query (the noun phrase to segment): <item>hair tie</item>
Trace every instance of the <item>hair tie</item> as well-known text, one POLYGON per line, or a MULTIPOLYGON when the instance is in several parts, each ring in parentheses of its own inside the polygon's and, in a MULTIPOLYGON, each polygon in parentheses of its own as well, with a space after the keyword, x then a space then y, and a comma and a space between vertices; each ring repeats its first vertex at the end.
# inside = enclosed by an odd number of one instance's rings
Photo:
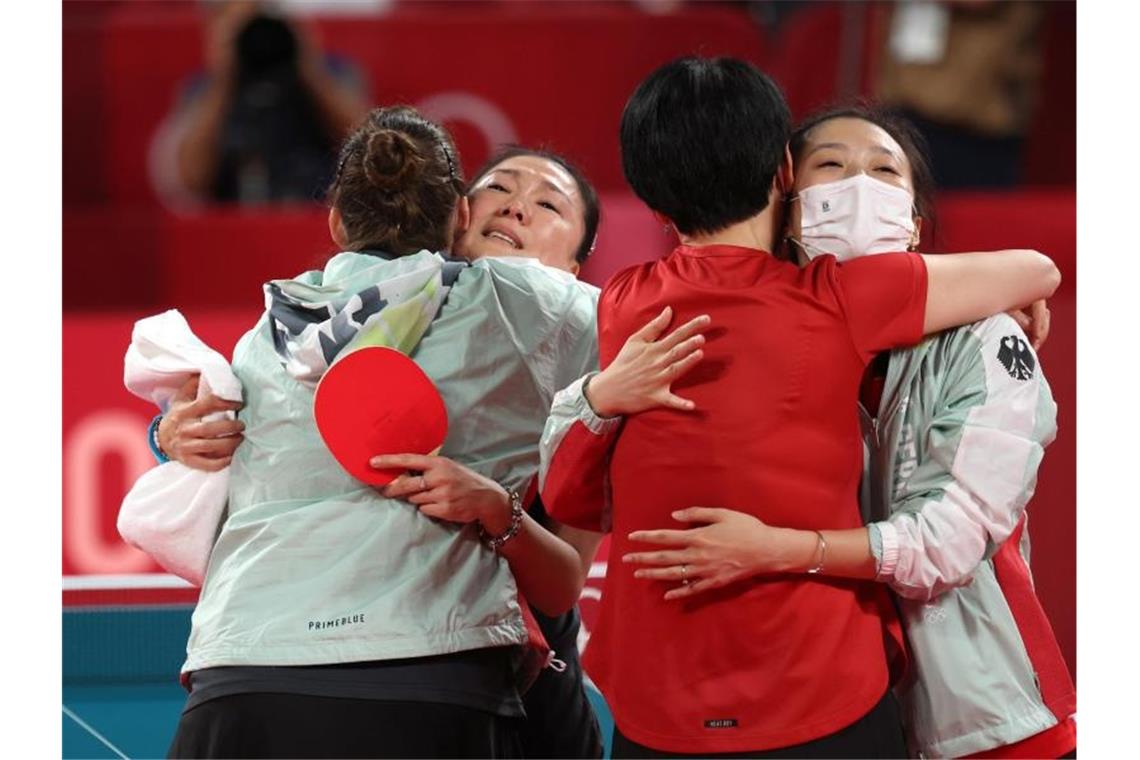
POLYGON ((445 143, 441 142, 441 148, 447 162, 449 171, 449 176, 452 182, 456 182, 457 180, 454 164, 450 152, 445 143))

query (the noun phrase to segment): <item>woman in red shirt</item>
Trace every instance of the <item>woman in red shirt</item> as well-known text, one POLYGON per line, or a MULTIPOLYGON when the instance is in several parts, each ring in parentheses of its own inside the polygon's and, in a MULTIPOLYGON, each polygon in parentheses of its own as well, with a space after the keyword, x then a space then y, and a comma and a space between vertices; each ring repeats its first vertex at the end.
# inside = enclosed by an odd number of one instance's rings
MULTIPOLYGON (((716 504, 797 530, 861 526, 856 496, 862 465, 857 399, 862 371, 878 352, 919 342, 921 336, 1043 298, 1054 290, 1060 277, 1049 259, 1030 251, 932 257, 911 253, 883 254, 838 266, 834 257, 820 257, 802 269, 771 256, 783 227, 783 196, 792 186, 788 109, 774 83, 749 64, 731 59, 682 59, 655 71, 634 93, 621 119, 623 166, 633 191, 676 230, 682 244, 666 258, 622 271, 607 283, 598 306, 601 373, 578 382, 560 394, 544 438, 543 498, 553 518, 576 527, 611 530, 615 558, 634 550, 628 534, 668 524, 674 511, 695 504, 716 504), (661 347, 627 339, 667 305, 679 322, 708 313, 712 327, 701 339, 701 363, 676 362, 689 346, 661 347), (659 391, 661 407, 632 391, 645 375, 639 361, 659 368, 657 378, 686 398, 659 391), (620 427, 604 418, 626 414, 620 427)), ((749 578, 679 603, 665 600, 653 585, 634 578, 634 566, 612 562, 585 663, 614 712, 614 757, 734 754, 788 757, 885 757, 905 754, 895 705, 888 693, 888 656, 883 634, 890 604, 881 585, 815 575, 821 544, 791 541, 780 574, 749 578)))

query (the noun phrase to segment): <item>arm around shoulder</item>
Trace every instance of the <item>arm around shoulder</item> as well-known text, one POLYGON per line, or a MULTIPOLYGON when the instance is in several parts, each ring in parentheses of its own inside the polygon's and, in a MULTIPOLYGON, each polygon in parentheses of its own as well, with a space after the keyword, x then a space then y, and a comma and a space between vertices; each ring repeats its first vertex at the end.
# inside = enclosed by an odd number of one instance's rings
POLYGON ((929 255, 922 256, 927 269, 927 297, 923 332, 930 334, 952 327, 969 323, 1052 296, 1061 282, 1061 272, 1047 256, 1034 250, 1006 250, 994 252, 929 255))

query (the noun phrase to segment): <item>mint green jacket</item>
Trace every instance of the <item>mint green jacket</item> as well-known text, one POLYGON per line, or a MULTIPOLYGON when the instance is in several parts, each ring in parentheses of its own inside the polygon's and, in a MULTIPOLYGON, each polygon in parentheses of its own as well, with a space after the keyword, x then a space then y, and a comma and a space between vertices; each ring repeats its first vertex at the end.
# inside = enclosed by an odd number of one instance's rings
MULTIPOLYGON (((876 418, 863 417, 872 459, 862 499, 880 578, 895 590, 911 656, 910 676, 897 686, 910 750, 920 757, 953 757, 971 754, 1021 741, 1068 719, 1075 706, 1075 693, 1050 629, 1045 636, 1024 637, 1006 599, 1009 593, 1033 593, 1029 582, 999 578, 992 557, 1023 523, 1045 449, 1056 435, 1056 406, 1037 357, 1018 324, 1004 314, 928 337, 915 347, 892 352, 876 418), (1060 676, 1052 703, 1045 700, 1031 657, 1029 638, 1037 643, 1036 662, 1050 664, 1049 673, 1060 676)), ((1014 555, 1028 573, 1030 535, 1023 529, 1014 555)))
MULTIPOLYGON (((424 656, 526 642, 526 634, 513 578, 505 560, 480 542, 475 527, 433 520, 406 502, 388 499, 346 474, 326 450, 313 421, 313 389, 293 379, 282 367, 264 316, 238 343, 232 364, 245 389, 245 441, 232 462, 228 513, 221 526, 192 623, 184 672, 224 665, 310 665, 424 656)), ((441 453, 508 487, 524 491, 537 472, 539 439, 554 393, 597 364, 594 319, 598 289, 527 259, 484 259, 461 272, 439 313, 410 355, 435 383, 446 404, 450 428, 441 453)), ((436 255, 424 252, 388 262, 355 252, 337 255, 323 270, 296 279, 353 293, 387 273, 398 274, 417 258, 436 255)))

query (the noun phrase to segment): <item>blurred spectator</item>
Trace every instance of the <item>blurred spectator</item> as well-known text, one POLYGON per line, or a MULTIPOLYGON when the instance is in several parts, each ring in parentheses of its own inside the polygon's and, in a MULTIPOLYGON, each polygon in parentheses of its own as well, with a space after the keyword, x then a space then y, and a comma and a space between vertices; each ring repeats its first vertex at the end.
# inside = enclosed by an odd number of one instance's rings
POLYGON ((295 17, 311 14, 319 14, 325 16, 338 14, 357 15, 362 15, 366 14, 377 15, 388 12, 399 0, 274 0, 276 6, 291 16, 295 17))
POLYGON ((321 197, 331 177, 337 146, 368 111, 362 80, 347 61, 321 53, 307 28, 274 11, 269 4, 244 0, 211 3, 206 25, 206 72, 195 76, 156 137, 152 166, 159 192, 167 202, 204 201, 255 204, 313 200, 321 197))
POLYGON ((1041 30, 1044 11, 1040 3, 1023 1, 965 0, 938 2, 908 0, 893 4, 878 74, 877 95, 884 103, 899 107, 920 129, 929 142, 938 185, 945 187, 999 187, 1016 185, 1020 180, 1024 143, 1039 90, 1043 51, 1041 30))
POLYGON ((633 3, 639 7, 644 11, 652 15, 666 15, 674 12, 680 9, 686 0, 633 0, 633 3))
POLYGON ((798 15, 801 11, 819 7, 819 3, 812 0, 743 0, 743 4, 750 15, 762 31, 768 36, 769 40, 777 40, 784 24, 789 18, 798 15))

